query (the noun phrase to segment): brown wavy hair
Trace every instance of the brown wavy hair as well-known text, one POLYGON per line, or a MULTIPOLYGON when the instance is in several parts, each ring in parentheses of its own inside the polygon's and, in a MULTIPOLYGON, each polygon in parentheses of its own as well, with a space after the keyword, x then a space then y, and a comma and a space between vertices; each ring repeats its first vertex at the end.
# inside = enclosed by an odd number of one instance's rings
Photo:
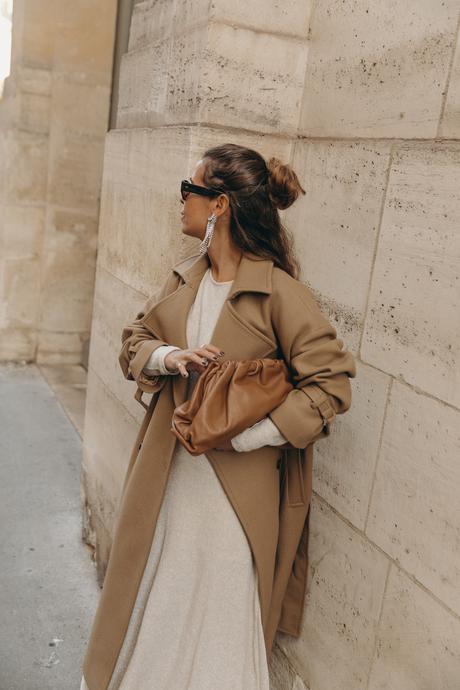
POLYGON ((274 264, 298 279, 300 267, 293 250, 293 236, 282 224, 278 211, 290 207, 301 193, 306 194, 290 164, 283 164, 277 157, 272 157, 267 161, 255 150, 231 143, 226 143, 206 150, 202 156, 204 167, 203 179, 205 185, 217 187, 228 195, 231 214, 230 232, 233 241, 242 251, 249 251, 259 256, 273 260, 274 264))

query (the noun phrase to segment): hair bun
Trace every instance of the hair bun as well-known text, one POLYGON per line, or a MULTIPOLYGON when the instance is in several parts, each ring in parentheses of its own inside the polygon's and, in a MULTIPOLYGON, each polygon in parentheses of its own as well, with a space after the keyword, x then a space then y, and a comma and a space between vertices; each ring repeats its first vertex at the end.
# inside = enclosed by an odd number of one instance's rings
POLYGON ((293 204, 298 197, 300 193, 305 194, 305 190, 303 189, 295 172, 289 164, 283 164, 277 157, 272 157, 267 161, 268 175, 267 185, 268 187, 268 195, 275 207, 281 210, 287 208, 293 204))

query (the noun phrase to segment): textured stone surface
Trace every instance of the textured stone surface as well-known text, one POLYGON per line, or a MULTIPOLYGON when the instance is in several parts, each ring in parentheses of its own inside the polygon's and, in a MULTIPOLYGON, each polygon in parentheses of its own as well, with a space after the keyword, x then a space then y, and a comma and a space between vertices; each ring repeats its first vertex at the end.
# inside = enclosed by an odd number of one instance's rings
POLYGON ((458 140, 460 137, 460 34, 458 34, 454 59, 449 79, 446 85, 445 100, 445 105, 439 129, 439 136, 447 138, 453 138, 458 140))
POLYGON ((110 392, 94 370, 90 370, 85 416, 84 454, 83 465, 85 470, 91 477, 91 481, 103 484, 106 496, 110 497, 114 507, 118 505, 122 484, 137 431, 136 421, 110 392), (93 414, 94 409, 98 409, 98 415, 93 414))
POLYGON ((460 411, 415 391, 404 384, 394 381, 386 415, 380 454, 366 532, 369 537, 428 589, 460 616, 460 552, 458 548, 460 517, 460 502, 457 497, 460 481, 460 411))
POLYGON ((174 3, 169 0, 149 0, 136 3, 134 7, 129 38, 129 51, 135 50, 152 43, 160 36, 170 35, 209 21, 224 23, 234 26, 249 27, 258 31, 290 35, 305 38, 308 33, 310 15, 312 10, 312 0, 298 2, 291 0, 281 3, 266 3, 261 13, 259 3, 247 3, 242 0, 237 0, 230 4, 224 0, 214 0, 211 5, 207 0, 195 0, 192 4, 187 0, 178 0, 174 3))
POLYGON ((327 504, 313 497, 310 531, 310 564, 306 607, 301 636, 295 639, 283 633, 278 633, 277 640, 300 677, 306 679, 311 688, 322 688, 329 690, 365 690, 370 669, 388 566, 385 556, 359 533, 342 520, 327 504))
POLYGON ((368 690, 458 690, 460 674, 460 620, 456 617, 424 590, 416 586, 412 581, 392 565, 385 594, 374 660, 368 690))
MULTIPOLYGON (((97 275, 97 285, 95 294, 89 365, 90 372, 94 371, 112 396, 119 400, 140 425, 145 409, 133 398, 137 388, 135 382, 125 379, 118 360, 119 353, 122 345, 121 338, 123 327, 132 321, 148 296, 128 287, 99 265, 97 275)), ((144 401, 150 400, 150 395, 145 393, 144 401)), ((94 414, 94 410, 90 409, 89 414, 94 414)))
POLYGON ((38 364, 77 364, 81 363, 82 357, 82 353, 86 348, 89 333, 81 332, 65 332, 41 329, 38 333, 37 340, 37 351, 34 356, 38 364))
POLYGON ((370 292, 361 352, 364 360, 447 402, 460 406, 460 277, 460 235, 458 228, 460 209, 460 144, 452 142, 440 143, 410 143, 398 145, 393 156, 370 292))
POLYGON ((347 346, 356 352, 359 348, 359 341, 364 320, 370 280, 390 157, 390 143, 376 141, 362 142, 317 141, 296 141, 293 158, 293 165, 306 191, 286 213, 286 223, 295 235, 296 251, 302 267, 301 277, 313 290, 321 306, 345 339, 347 346))
POLYGON ((336 510, 358 528, 364 530, 380 445, 380 437, 391 378, 376 369, 357 362, 357 375, 353 383, 351 408, 344 417, 338 416, 333 423, 330 436, 316 443, 314 449, 314 489, 336 510))
POLYGON ((42 265, 41 281, 42 280, 41 327, 45 331, 89 332, 91 325, 91 314, 94 289, 94 274, 96 261, 97 219, 82 213, 54 209, 53 217, 48 222, 48 251, 42 265))
POLYGON ((190 131, 185 128, 169 128, 165 130, 141 130, 113 131, 107 137, 105 151, 103 197, 100 216, 98 261, 120 279, 142 292, 147 293, 150 287, 158 283, 161 276, 166 276, 167 267, 174 262, 174 256, 181 242, 181 227, 180 181, 189 175, 188 154, 184 156, 184 152, 190 145, 190 131))
POLYGON ((187 124, 198 120, 205 123, 253 130, 258 132, 294 134, 297 128, 307 53, 306 42, 289 36, 261 32, 214 22, 192 26, 182 34, 162 35, 149 45, 125 54, 122 60, 117 127, 150 127, 162 124, 187 124))
POLYGON ((382 3, 368 2, 338 2, 326 0, 316 3, 310 30, 310 44, 301 118, 299 128, 302 134, 310 136, 347 137, 434 137, 437 133, 443 100, 443 95, 454 43, 459 9, 458 0, 452 0, 402 4, 394 0, 382 3))
POLYGON ((61 3, 44 0, 38 4, 32 0, 17 0, 14 10, 11 71, 0 106, 0 273, 4 279, 0 287, 0 330, 0 358, 35 360, 42 363, 80 363, 85 362, 92 307, 104 136, 108 126, 116 7, 116 0, 103 0, 95 5, 87 2, 61 3))
POLYGON ((39 133, 11 129, 2 133, 5 143, 3 164, 4 168, 4 186, 3 191, 5 203, 14 204, 29 204, 44 203, 46 196, 46 176, 44 176, 49 154, 47 136, 39 133))

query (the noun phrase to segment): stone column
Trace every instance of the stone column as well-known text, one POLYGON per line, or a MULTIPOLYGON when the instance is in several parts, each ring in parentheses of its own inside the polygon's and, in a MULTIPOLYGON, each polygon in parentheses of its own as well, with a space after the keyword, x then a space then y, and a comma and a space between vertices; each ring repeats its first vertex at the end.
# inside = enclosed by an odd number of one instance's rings
POLYGON ((112 59, 116 8, 116 0, 106 0, 92 4, 87 2, 57 3, 52 0, 15 0, 13 14, 12 68, 0 106, 0 136, 2 159, 0 187, 2 252, 0 262, 3 279, 1 284, 0 359, 34 361, 41 363, 86 363, 93 300, 103 150, 110 103, 112 59))

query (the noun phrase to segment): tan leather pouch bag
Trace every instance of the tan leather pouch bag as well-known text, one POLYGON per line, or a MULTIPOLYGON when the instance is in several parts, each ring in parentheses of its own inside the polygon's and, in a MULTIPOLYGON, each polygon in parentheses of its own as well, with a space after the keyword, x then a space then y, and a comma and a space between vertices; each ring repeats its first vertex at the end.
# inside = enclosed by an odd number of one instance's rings
POLYGON ((171 430, 187 450, 194 456, 218 446, 260 420, 281 403, 293 387, 285 361, 281 359, 260 358, 243 360, 227 360, 223 362, 211 362, 200 375, 189 399, 175 408, 172 419, 171 430))

